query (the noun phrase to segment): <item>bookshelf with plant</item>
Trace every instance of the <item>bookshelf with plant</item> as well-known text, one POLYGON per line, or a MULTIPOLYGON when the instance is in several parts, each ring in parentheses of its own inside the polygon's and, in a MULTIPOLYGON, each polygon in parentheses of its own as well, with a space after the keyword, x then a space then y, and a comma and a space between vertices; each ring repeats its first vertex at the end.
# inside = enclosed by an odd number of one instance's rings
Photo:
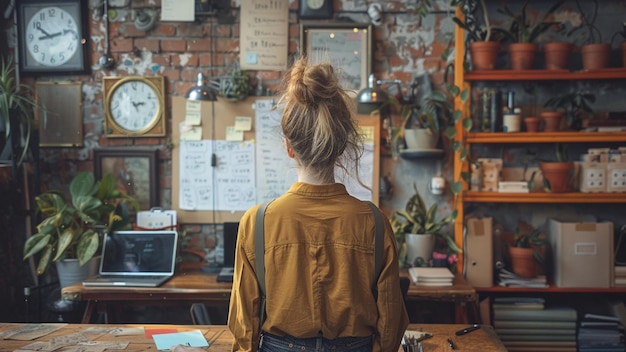
MULTIPOLYGON (((454 174, 455 186, 460 190, 454 194, 458 212, 455 223, 455 241, 462 247, 465 227, 464 218, 479 206, 493 206, 505 209, 523 208, 527 210, 536 208, 540 211, 547 209, 552 214, 557 214, 560 207, 586 207, 588 211, 594 212, 589 205, 599 207, 601 212, 609 207, 613 211, 626 209, 626 195, 622 193, 589 193, 577 192, 555 193, 540 191, 521 193, 486 192, 470 190, 470 166, 477 156, 472 154, 486 150, 512 147, 548 148, 552 150, 556 144, 571 146, 578 151, 587 146, 593 147, 623 145, 626 140, 626 132, 596 132, 584 133, 577 130, 562 130, 554 132, 479 132, 475 126, 469 133, 458 123, 456 140, 469 152, 466 156, 456 152, 454 163, 454 174)), ((490 70, 471 70, 466 63, 465 46, 465 33, 463 28, 456 26, 456 37, 455 85, 469 89, 486 84, 523 87, 532 84, 552 84, 573 85, 579 82, 626 82, 626 68, 619 66, 596 70, 549 70, 538 65, 529 70, 514 70, 496 67, 490 70)), ((483 297, 492 297, 522 295, 534 295, 555 297, 560 294, 566 294, 574 299, 584 295, 600 295, 604 297, 622 296, 626 291, 626 287, 559 287, 550 282, 547 288, 491 286, 475 289, 483 297)), ((456 109, 463 111, 464 119, 476 120, 472 113, 472 104, 476 104, 478 95, 473 93, 470 101, 464 102, 457 98, 456 109)), ((500 6, 498 2, 488 0, 487 5, 493 12, 500 6)), ((463 10, 456 8, 456 17, 463 19, 463 10)), ((462 273, 464 262, 460 259, 457 270, 462 273)), ((548 8, 555 1, 544 4, 548 8)), ((548 97, 541 97, 541 102, 546 101, 548 97)))

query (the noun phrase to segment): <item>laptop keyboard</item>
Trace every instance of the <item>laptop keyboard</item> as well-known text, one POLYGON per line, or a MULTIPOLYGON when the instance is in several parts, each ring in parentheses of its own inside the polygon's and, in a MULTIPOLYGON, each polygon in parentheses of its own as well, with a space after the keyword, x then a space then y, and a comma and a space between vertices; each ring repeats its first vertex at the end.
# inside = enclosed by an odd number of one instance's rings
POLYGON ((98 278, 107 279, 114 279, 123 280, 132 279, 133 281, 142 280, 152 280, 159 279, 165 277, 162 275, 138 276, 118 275, 99 275, 98 278))

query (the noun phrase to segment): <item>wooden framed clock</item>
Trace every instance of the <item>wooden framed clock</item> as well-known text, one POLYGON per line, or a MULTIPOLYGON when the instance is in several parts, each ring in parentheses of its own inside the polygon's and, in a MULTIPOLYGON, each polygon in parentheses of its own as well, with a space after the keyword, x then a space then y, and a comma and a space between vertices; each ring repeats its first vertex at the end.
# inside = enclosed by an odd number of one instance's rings
POLYGON ((138 76, 127 76, 125 77, 103 77, 103 83, 105 122, 105 136, 110 137, 159 137, 166 135, 165 120, 164 77, 156 76, 152 77, 138 76))
POLYGON ((86 21, 89 17, 87 13, 87 1, 77 0, 56 0, 52 1, 40 0, 19 0, 17 4, 18 46, 20 57, 19 64, 21 72, 27 75, 43 74, 77 74, 88 73, 89 69, 87 54, 88 32, 86 21))
POLYGON ((299 17, 302 19, 329 19, 333 17, 333 4, 332 0, 299 0, 299 17))

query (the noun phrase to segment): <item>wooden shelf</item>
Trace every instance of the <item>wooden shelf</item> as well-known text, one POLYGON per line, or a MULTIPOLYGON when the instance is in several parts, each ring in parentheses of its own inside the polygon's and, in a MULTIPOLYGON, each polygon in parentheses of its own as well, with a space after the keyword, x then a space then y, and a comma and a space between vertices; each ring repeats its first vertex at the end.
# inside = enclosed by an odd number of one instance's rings
POLYGON ((477 293, 525 293, 529 292, 533 293, 606 293, 613 293, 617 294, 622 293, 626 293, 626 287, 601 288, 587 287, 559 287, 551 285, 546 288, 518 287, 506 287, 500 286, 486 287, 474 287, 477 293))
POLYGON ((477 132, 469 133, 467 137, 467 143, 496 143, 500 144, 505 143, 592 143, 605 143, 626 142, 626 132, 589 132, 574 131, 570 132, 539 132, 535 133, 521 132, 508 133, 500 132, 477 132))
POLYGON ((563 70, 478 70, 465 73, 464 78, 467 81, 519 81, 574 80, 589 80, 612 79, 626 79, 626 68, 607 68, 605 69, 573 71, 563 70))
POLYGON ((497 203, 560 203, 564 204, 569 203, 593 203, 597 204, 604 203, 626 203, 626 193, 584 193, 580 192, 564 193, 546 193, 542 192, 520 193, 481 192, 465 191, 462 196, 463 202, 490 203, 490 202, 497 203))

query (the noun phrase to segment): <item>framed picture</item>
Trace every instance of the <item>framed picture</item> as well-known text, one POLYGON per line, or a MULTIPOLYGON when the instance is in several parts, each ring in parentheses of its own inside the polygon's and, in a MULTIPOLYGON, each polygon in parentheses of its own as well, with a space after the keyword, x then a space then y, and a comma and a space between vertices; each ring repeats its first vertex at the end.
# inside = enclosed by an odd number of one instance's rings
POLYGON ((39 143, 41 147, 82 147, 84 142, 83 139, 83 123, 82 82, 37 82, 35 90, 38 103, 46 109, 45 115, 37 108, 36 113, 39 129, 39 143))
POLYGON ((139 202, 140 210, 149 210, 150 208, 159 206, 158 195, 158 150, 145 150, 135 148, 129 149, 123 148, 112 148, 108 149, 94 149, 94 168, 95 176, 99 179, 104 175, 108 173, 113 174, 119 189, 127 194, 132 196, 139 202))
POLYGON ((344 89, 358 91, 368 86, 368 77, 371 71, 372 62, 371 58, 372 32, 371 24, 365 23, 331 23, 309 22, 302 21, 300 28, 301 43, 300 52, 308 57, 310 62, 314 63, 323 62, 329 62, 338 70, 344 89))
POLYGON ((20 71, 24 74, 81 74, 89 72, 88 59, 88 24, 87 1, 77 0, 20 0, 17 4, 17 18, 19 59, 20 71))

